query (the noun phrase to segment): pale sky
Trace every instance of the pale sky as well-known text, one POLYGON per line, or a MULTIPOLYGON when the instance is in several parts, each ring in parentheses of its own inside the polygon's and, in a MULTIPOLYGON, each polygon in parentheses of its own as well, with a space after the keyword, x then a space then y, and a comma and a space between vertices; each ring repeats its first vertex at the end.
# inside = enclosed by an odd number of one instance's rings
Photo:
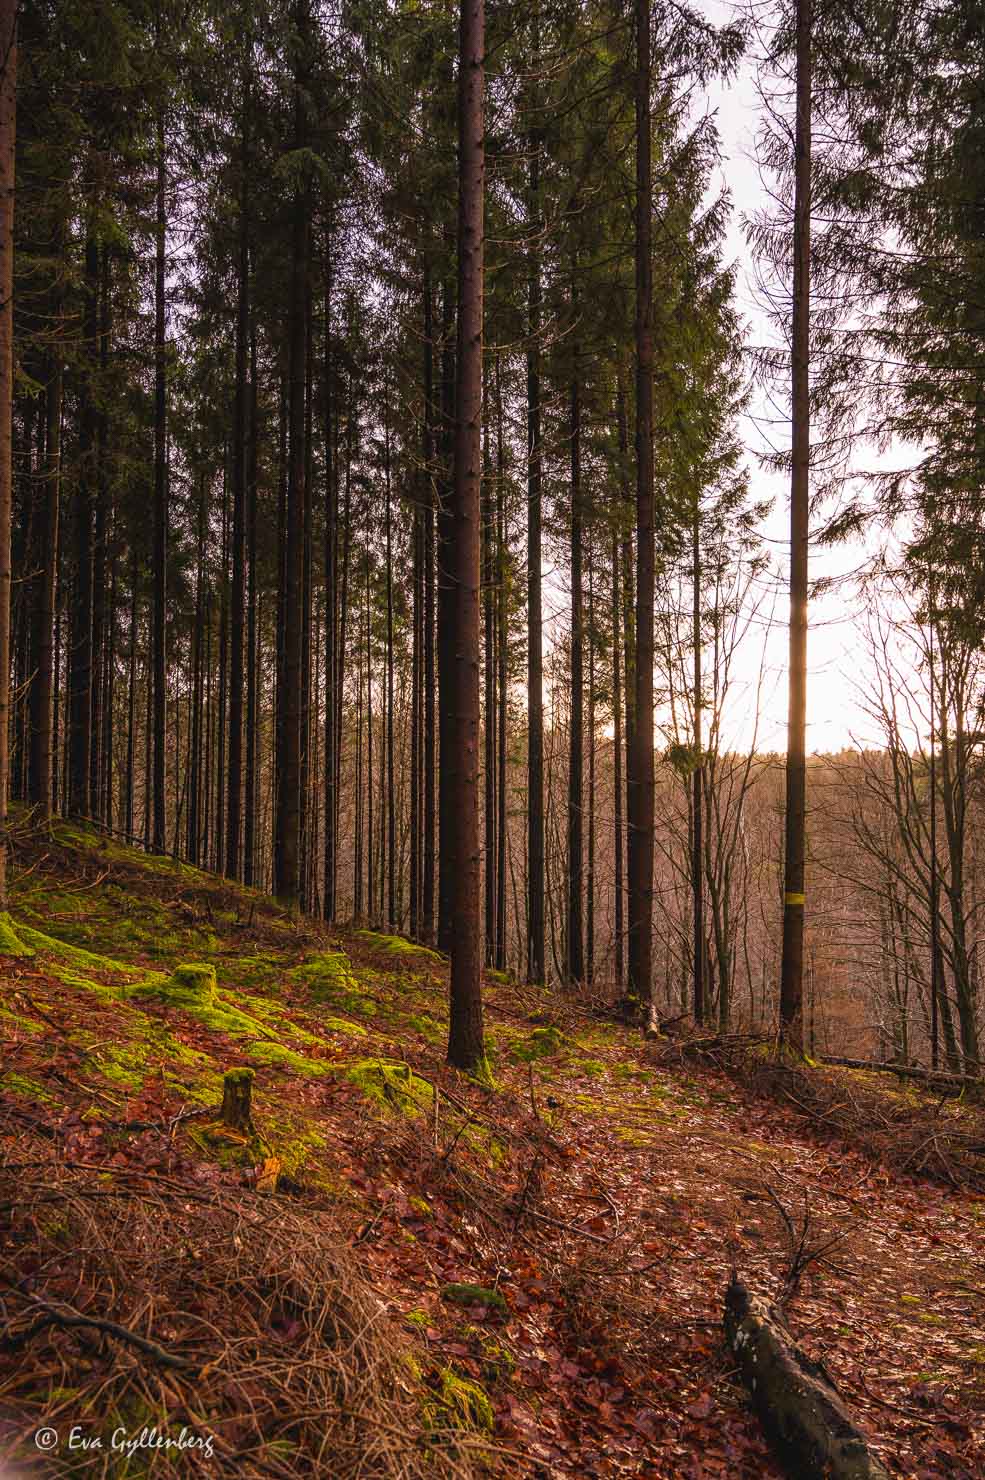
MULTIPOLYGON (((808 656, 808 750, 821 752, 841 749, 869 729, 853 693, 860 676, 860 600, 851 582, 844 582, 811 604, 808 656)), ((733 206, 725 257, 738 264, 737 285, 738 305, 750 344, 769 342, 771 332, 756 304, 754 274, 740 219, 767 204, 755 157, 755 137, 760 113, 752 61, 746 58, 737 77, 728 85, 714 84, 708 89, 706 106, 716 113, 724 158, 718 181, 727 185, 733 206)), ((742 427, 743 440, 749 450, 750 483, 755 496, 774 498, 774 510, 761 530, 782 588, 776 604, 775 628, 768 637, 767 673, 759 735, 760 749, 784 749, 786 727, 786 656, 788 603, 785 594, 789 547, 789 482, 764 473, 755 454, 766 447, 766 435, 778 446, 789 445, 789 427, 766 424, 772 414, 758 394, 742 427)), ((830 551, 811 546, 810 579, 846 577, 865 559, 866 551, 857 541, 830 551)), ((702 11, 716 24, 723 24, 736 12, 729 0, 699 0, 702 11)), ((760 655, 750 634, 743 660, 747 686, 755 681, 760 655)), ((737 713, 730 728, 738 744, 747 742, 752 727, 748 716, 737 713)))

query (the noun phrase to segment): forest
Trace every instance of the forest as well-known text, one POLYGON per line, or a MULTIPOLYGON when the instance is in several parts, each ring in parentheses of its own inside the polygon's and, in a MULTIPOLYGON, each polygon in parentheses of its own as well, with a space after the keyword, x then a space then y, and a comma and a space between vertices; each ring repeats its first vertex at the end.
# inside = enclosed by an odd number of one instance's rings
POLYGON ((0 0, 0 1475, 484 1476, 979 1477, 985 1472, 985 1092, 982 1078, 985 730, 985 9, 970 0, 0 0))

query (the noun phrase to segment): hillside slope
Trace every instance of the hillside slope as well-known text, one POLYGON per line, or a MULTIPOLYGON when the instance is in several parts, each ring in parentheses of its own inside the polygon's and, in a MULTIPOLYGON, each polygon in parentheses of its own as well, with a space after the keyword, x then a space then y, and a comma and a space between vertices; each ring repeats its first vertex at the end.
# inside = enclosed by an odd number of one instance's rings
POLYGON ((385 1475, 513 1473, 534 1476, 768 1476, 777 1474, 721 1341, 722 1294, 733 1264, 755 1288, 774 1295, 789 1261, 789 1221, 826 1255, 810 1263, 790 1312, 793 1328, 839 1382, 894 1475, 974 1477, 985 1473, 985 1338, 980 1259, 985 1202, 968 1191, 896 1175, 714 1069, 660 1067, 660 1048, 568 1001, 491 977, 486 984, 491 1081, 471 1082, 444 1066, 447 970, 442 958, 395 937, 292 921, 261 895, 65 825, 17 840, 12 925, 29 955, 0 958, 0 1196, 4 1209, 0 1351, 0 1449, 15 1473, 139 1475, 165 1473, 385 1475), (238 1133, 219 1122, 225 1074, 252 1069, 252 1123, 238 1133))

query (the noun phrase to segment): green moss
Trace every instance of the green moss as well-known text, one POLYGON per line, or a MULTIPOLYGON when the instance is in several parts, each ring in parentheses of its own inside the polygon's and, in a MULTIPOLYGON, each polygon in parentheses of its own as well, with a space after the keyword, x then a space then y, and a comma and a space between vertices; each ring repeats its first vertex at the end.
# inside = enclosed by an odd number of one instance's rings
POLYGON ((425 1014, 415 1014, 403 1019, 407 1027, 423 1036, 430 1044, 437 1045, 443 1042, 447 1034, 447 1028, 432 1017, 425 1014))
POLYGON ((0 1077, 0 1089, 44 1103, 55 1103, 55 1097, 47 1091, 41 1083, 35 1079, 18 1073, 4 1072, 0 1077))
POLYGON ((376 1006, 361 988, 352 970, 348 956, 342 950, 315 954, 290 972, 292 980, 308 987, 314 1001, 328 1004, 341 1011, 361 1017, 373 1017, 376 1013, 376 1006))
MULTIPOLYGON (((45 934, 30 927, 19 925, 18 932, 22 940, 38 952, 55 958, 56 962, 65 962, 79 969, 121 975, 132 975, 140 973, 138 969, 106 956, 99 955, 45 934)), ((84 983, 95 987, 99 984, 84 983)))
POLYGON ((438 1368, 435 1374, 437 1388, 430 1393, 423 1405, 424 1425, 430 1430, 447 1428, 456 1429, 468 1429, 491 1432, 494 1420, 492 1406, 485 1392, 478 1384, 458 1375, 448 1368, 438 1368))
POLYGON ((605 1073, 607 1066, 601 1061, 589 1058, 575 1058, 570 1061, 569 1067, 572 1074, 577 1077, 586 1077, 593 1078, 598 1077, 605 1073))
POLYGON ((212 1031, 266 1040, 276 1037, 261 1021, 233 1005, 218 992, 215 967, 207 963, 192 963, 176 966, 170 977, 152 976, 129 991, 130 1000, 156 1000, 186 1012, 212 1031))
POLYGON ((45 1033, 45 1026, 35 1019, 19 1014, 4 1008, 0 1008, 0 1020, 7 1022, 24 1032, 36 1035, 45 1033))
POLYGON ((266 1041, 252 1044, 247 1052, 251 1060, 260 1064, 271 1065, 287 1068, 307 1077, 318 1077, 327 1074, 331 1068, 329 1064, 309 1058, 294 1051, 279 1043, 266 1041))
POLYGON ((519 1038, 512 1043, 509 1053, 513 1061, 530 1062, 543 1058, 555 1056, 565 1046, 567 1041, 564 1034, 555 1026, 544 1026, 533 1029, 527 1038, 519 1038))
POLYGON ((484 1333, 476 1332, 481 1344, 483 1363, 483 1376, 488 1383, 500 1384, 511 1377, 516 1372, 517 1362, 511 1351, 500 1343, 486 1337, 484 1333))
POLYGON ((8 912, 0 912, 0 956, 17 957, 28 957, 34 954, 19 937, 8 912))
POLYGON ((414 1310, 404 1314, 404 1319, 407 1324, 416 1329, 425 1330, 430 1326, 431 1322, 427 1312, 418 1310, 414 1310))
POLYGON ((451 1283, 441 1288, 441 1297, 447 1302, 467 1307, 476 1306, 484 1306, 495 1309, 505 1315, 508 1311, 507 1303, 501 1291, 488 1287, 467 1283, 451 1283))
POLYGON ((433 1212, 431 1206, 424 1198, 412 1195, 408 1199, 409 1206, 422 1217, 427 1218, 433 1217, 433 1212))
POLYGON ((373 948, 394 956, 415 956, 441 962, 445 959, 438 952, 410 940, 405 937, 380 933, 368 930, 360 930, 355 933, 360 939, 373 948))
POLYGON ((348 1066, 344 1075, 368 1098, 390 1111, 413 1116, 425 1112, 433 1103, 434 1090, 430 1082, 415 1074, 405 1062, 377 1058, 358 1061, 348 1066))

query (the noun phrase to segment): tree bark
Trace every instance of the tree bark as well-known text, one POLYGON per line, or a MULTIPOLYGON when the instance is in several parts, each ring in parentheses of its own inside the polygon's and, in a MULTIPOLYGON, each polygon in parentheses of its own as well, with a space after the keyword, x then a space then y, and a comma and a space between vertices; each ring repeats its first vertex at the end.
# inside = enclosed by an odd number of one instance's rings
POLYGON ((478 785, 480 623, 479 596, 483 306, 484 126, 484 0, 460 0, 459 121, 458 324, 453 492, 454 522, 450 564, 454 654, 450 686, 451 722, 448 786, 455 805, 450 833, 451 887, 449 1063, 465 1070, 479 1069, 484 1059, 480 966, 480 863, 478 785))
POLYGON ((805 892, 807 609, 810 430, 809 377, 810 351, 811 94, 811 0, 796 0, 796 91, 793 319, 792 331, 792 448, 790 524, 790 559, 789 699, 786 777, 784 902, 780 995, 780 1032, 783 1043, 797 1053, 803 1049, 803 969, 805 892))
POLYGON ((570 703, 567 836, 568 854, 566 945, 566 977, 569 984, 580 984, 584 978, 583 891, 584 773, 583 652, 584 638, 583 605, 580 387, 578 377, 578 349, 574 346, 574 367, 570 389, 570 490, 571 512, 570 550, 571 592, 570 703))
POLYGON ((617 988, 621 993, 624 977, 624 936, 623 811, 621 652, 620 628, 619 538, 617 529, 614 524, 611 545, 612 578, 611 595, 612 646, 613 775, 614 851, 614 938, 615 975, 617 988))
POLYGON ((35 605, 32 614, 32 650, 35 655, 36 671, 30 694, 30 744, 28 797, 38 808, 41 819, 49 817, 52 811, 53 712, 55 603, 58 557, 61 460, 61 433, 63 377, 61 348, 57 343, 48 355, 48 377, 45 395, 45 473, 42 538, 41 543, 42 562, 35 605))
MULTIPOLYGON (((163 112, 159 106, 156 127, 157 162, 155 252, 155 341, 153 572, 153 736, 152 837, 153 851, 160 854, 166 850, 166 722, 167 636, 166 632, 168 491, 167 485, 166 429, 165 257, 166 235, 165 169, 165 136, 163 112)), ((157 28, 160 37, 161 16, 159 6, 157 28)))
POLYGON ((652 996, 652 929, 654 837, 654 701, 653 697, 654 583, 653 364, 652 311, 651 35, 650 0, 636 0, 636 211, 635 234, 636 280, 636 483, 637 577, 635 639, 635 706, 633 744, 635 758, 630 779, 628 815, 631 842, 629 892, 629 993, 638 1011, 647 1016, 652 996))
MULTIPOLYGON (((530 90, 529 169, 527 215, 531 243, 528 256, 527 359, 527 705, 528 723, 527 766, 527 981, 535 985, 546 981, 543 668, 542 565, 542 471, 540 357, 541 308, 540 220, 540 150, 539 95, 535 83, 530 90)), ((539 0, 534 0, 531 28, 531 72, 536 76, 540 51, 539 0)))
POLYGON ((433 421, 434 417, 433 352, 433 302, 430 269, 426 263, 424 275, 424 401, 423 456, 426 487, 424 514, 423 557, 424 568, 423 655, 423 791, 422 796, 423 838, 421 902, 421 938, 427 945, 433 944, 435 936, 435 796, 436 750, 435 700, 436 684, 435 661, 435 580, 436 534, 433 421))
MULTIPOLYGON (((297 184, 292 209, 292 254, 289 327, 289 446, 284 557, 284 646, 282 722, 276 780, 277 796, 274 849, 274 894, 292 909, 298 906, 300 887, 300 818, 302 673, 303 537, 305 461, 304 435, 305 413, 305 318, 307 278, 308 218, 307 189, 297 184)), ((301 150, 306 143, 306 125, 304 87, 305 62, 302 54, 296 66, 294 90, 294 149, 301 150)), ((301 54, 307 45, 308 14, 306 0, 301 0, 296 9, 297 43, 301 54)))
POLYGON ((238 225, 237 298, 235 333, 235 381, 233 414, 232 503, 232 573, 230 639, 229 740, 226 817, 225 871, 232 878, 242 878, 243 871, 240 857, 243 781, 244 638, 246 594, 246 519, 248 368, 250 317, 249 237, 250 208, 249 195, 249 142, 250 80, 248 62, 244 62, 242 83, 238 225))
POLYGON ((13 276, 15 177, 17 33, 17 7, 13 0, 0 0, 0 912, 7 911, 7 816, 9 765, 11 561, 12 451, 12 413, 14 369, 13 342, 14 335, 13 276))
POLYGON ((693 722, 694 766, 691 778, 692 806, 692 848, 691 869, 692 899, 693 1011, 696 1023, 704 1022, 707 1013, 705 974, 703 882, 704 878, 702 726, 701 575, 700 522, 700 501, 696 493, 692 527, 692 599, 693 689, 693 722))

